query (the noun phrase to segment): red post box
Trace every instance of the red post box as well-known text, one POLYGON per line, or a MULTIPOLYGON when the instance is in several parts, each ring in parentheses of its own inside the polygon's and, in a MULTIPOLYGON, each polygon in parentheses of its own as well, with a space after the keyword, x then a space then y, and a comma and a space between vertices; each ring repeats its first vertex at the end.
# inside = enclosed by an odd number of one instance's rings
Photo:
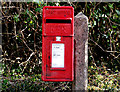
POLYGON ((42 80, 45 81, 72 81, 74 76, 73 60, 74 48, 74 9, 70 6, 45 6, 43 9, 43 15, 42 31, 43 29, 42 36, 42 80))

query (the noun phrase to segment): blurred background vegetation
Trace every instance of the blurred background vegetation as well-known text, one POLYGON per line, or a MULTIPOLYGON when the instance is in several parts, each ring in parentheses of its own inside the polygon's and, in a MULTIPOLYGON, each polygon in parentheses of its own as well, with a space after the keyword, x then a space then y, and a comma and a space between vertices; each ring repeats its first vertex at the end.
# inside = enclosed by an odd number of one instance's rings
POLYGON ((72 90, 72 83, 70 82, 45 82, 41 81, 41 74, 42 70, 41 66, 42 60, 42 37, 41 39, 42 33, 42 10, 44 6, 73 6, 74 8, 74 15, 79 14, 77 13, 81 12, 87 16, 89 24, 88 23, 89 33, 89 49, 88 47, 89 53, 89 57, 88 80, 88 90, 110 90, 108 91, 120 90, 120 54, 120 2, 113 3, 107 2, 53 2, 55 3, 47 2, 48 3, 42 2, 2 2, 2 7, 1 11, 2 15, 2 70, 3 68, 2 73, 3 74, 2 79, 2 90, 5 91, 50 91, 61 90, 59 91, 68 90, 72 90))

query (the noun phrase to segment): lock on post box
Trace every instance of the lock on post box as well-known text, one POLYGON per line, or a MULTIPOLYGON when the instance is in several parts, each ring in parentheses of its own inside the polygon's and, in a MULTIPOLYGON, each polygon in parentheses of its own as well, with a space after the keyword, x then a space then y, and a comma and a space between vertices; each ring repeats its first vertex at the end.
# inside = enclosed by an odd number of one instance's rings
POLYGON ((73 62, 74 44, 74 11, 72 7, 70 6, 46 6, 44 7, 43 8, 43 15, 42 22, 43 20, 42 27, 42 80, 45 81, 73 81, 74 73, 73 62))

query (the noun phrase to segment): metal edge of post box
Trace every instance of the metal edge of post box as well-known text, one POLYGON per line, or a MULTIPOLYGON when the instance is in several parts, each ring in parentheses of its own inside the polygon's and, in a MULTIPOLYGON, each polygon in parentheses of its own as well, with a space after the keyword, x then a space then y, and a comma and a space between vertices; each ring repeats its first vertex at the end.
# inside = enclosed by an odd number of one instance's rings
MULTIPOLYGON (((45 6, 43 7, 43 16, 42 16, 42 79, 43 81, 53 81, 54 82, 54 81, 73 81, 74 78, 74 10, 72 6, 45 6), (57 18, 58 20, 65 20, 64 22, 66 22, 66 20, 71 20, 70 25, 71 25, 71 28, 68 27, 68 29, 71 29, 71 35, 67 35, 70 34, 70 33, 68 33, 67 32, 62 34, 62 33, 58 35, 58 33, 57 32, 53 32, 54 33, 48 34, 46 33, 46 30, 45 27, 46 27, 46 19, 53 19, 56 20, 57 18), (63 43, 64 44, 64 67, 63 70, 62 69, 58 67, 58 70, 53 68, 53 71, 52 68, 50 68, 51 67, 51 63, 49 64, 49 62, 52 62, 52 59, 51 58, 53 57, 51 56, 52 54, 51 53, 53 52, 51 50, 52 47, 51 47, 51 43, 53 42, 53 43, 63 43), (63 39, 67 39, 68 37, 71 37, 69 39, 71 39, 70 45, 71 45, 71 47, 68 46, 69 44, 68 42, 65 42, 66 40, 61 41, 61 42, 57 41, 55 42, 56 39, 54 39, 56 36, 60 36, 61 37, 61 40, 63 39), (67 61, 69 63, 69 60, 67 56, 71 56, 71 57, 69 57, 70 59, 72 59, 72 60, 70 60, 71 62, 70 64, 71 66, 69 66, 69 64, 67 64, 67 61), (69 16, 67 17, 67 12, 63 12, 69 10, 70 12, 68 12, 69 13, 71 14, 71 17, 69 16), (50 74, 48 72, 51 71, 52 74, 54 74, 56 76, 50 77, 50 74), (50 14, 47 15, 47 14, 45 14, 47 10, 49 11, 50 14), (54 10, 58 10, 58 16, 54 17, 56 15, 57 11, 54 10), (52 39, 50 42, 49 39, 46 38, 49 37, 51 39, 52 39), (71 51, 71 55, 69 55, 69 51, 71 51), (65 66, 69 67, 69 70, 67 70, 67 68, 65 66), (70 78, 67 78, 67 76, 70 76, 70 78), (63 76, 60 73, 63 73, 63 76), (59 77, 59 75, 62 77, 58 78, 59 77), (66 48, 70 48, 70 50, 66 48), (51 9, 51 11, 48 10, 51 9), (60 12, 60 10, 63 10, 60 12), (65 46, 68 46, 68 47, 65 47, 65 46), (65 60, 65 59, 68 59, 68 60, 65 60), (69 72, 70 72, 70 75, 69 75, 69 72), (58 72, 59 74, 56 73, 58 72), (65 15, 63 16, 63 14, 65 15), (52 41, 52 40, 54 40, 54 41, 52 41), (49 53, 49 55, 47 55, 49 53), (65 71, 66 73, 64 73, 65 71), (64 78, 64 76, 66 77, 64 78), (46 43, 49 42, 49 43, 46 43), (49 59, 46 58, 49 58, 49 59), (64 14, 64 13, 66 13, 64 14), (54 14, 52 15, 52 14, 54 14), (46 16, 48 16, 46 17, 46 16), (52 16, 54 16, 52 17, 52 16), (55 13, 55 14, 54 13, 55 13), (51 14, 51 15, 50 14, 51 14), (66 14, 66 15, 65 14, 66 14), (50 37, 51 37, 51 38, 50 37), (66 37, 66 38, 65 37, 66 37), (64 42, 65 42, 65 43, 64 42), (49 46, 48 46, 49 45, 49 46), (49 49, 48 49, 49 48, 49 49), (67 50, 66 49, 67 49, 67 50), (50 50, 50 51, 49 50, 50 50), (66 58, 67 57, 67 58, 66 58), (50 60, 49 60, 50 59, 50 60), (49 65, 48 65, 49 64, 49 65), (49 69, 48 68, 49 68, 49 69), (67 73, 68 72, 68 73, 67 73), (49 78, 50 77, 50 78, 49 78)), ((60 28, 56 29, 56 31, 59 31, 60 28)), ((53 30, 48 28, 48 32, 49 30, 53 30)), ((55 22, 52 20, 52 22, 55 22)), ((61 21, 58 21, 58 22, 61 22, 61 21)), ((60 23, 60 26, 62 23, 60 23)), ((67 30, 67 27, 66 27, 67 30)), ((64 30, 64 28, 63 29, 64 30)), ((68 14, 69 15, 69 14, 68 14)), ((69 22, 69 21, 68 21, 69 22)), ((53 24, 54 24, 54 23, 53 24)), ((67 25, 67 24, 66 24, 67 25)), ((57 26, 57 25, 56 25, 57 26)), ((56 27, 57 28, 57 27, 56 27)), ((61 27, 62 28, 62 27, 61 27)), ((62 29, 61 29, 62 30, 62 29)), ((51 31, 52 32, 52 31, 51 31)), ((49 32, 50 33, 50 32, 49 32)))

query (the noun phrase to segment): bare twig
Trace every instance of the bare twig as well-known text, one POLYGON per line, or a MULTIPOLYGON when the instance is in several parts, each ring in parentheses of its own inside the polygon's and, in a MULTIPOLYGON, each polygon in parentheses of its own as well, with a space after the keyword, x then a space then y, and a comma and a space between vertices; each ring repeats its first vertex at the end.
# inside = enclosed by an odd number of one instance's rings
POLYGON ((90 48, 91 47, 88 48, 93 60, 93 64, 94 64, 96 68, 97 66, 95 63, 94 56, 93 56, 91 51, 90 48))
POLYGON ((120 52, 116 51, 111 51, 105 50, 99 45, 97 44, 99 43, 97 43, 91 39, 88 40, 90 40, 102 50, 102 51, 110 53, 117 52, 115 53, 120 53, 120 52))
POLYGON ((35 36, 36 33, 34 31, 34 49, 36 52, 36 47, 35 36))
POLYGON ((25 64, 23 71, 22 69, 22 73, 23 73, 27 66, 27 65, 31 58, 31 57, 36 53, 32 52, 29 57, 26 61, 19 64, 20 67, 21 65, 25 64))
POLYGON ((114 23, 116 22, 111 21, 109 17, 106 18, 110 21, 108 22, 110 22, 114 24, 115 25, 116 25, 120 26, 120 24, 114 23))
POLYGON ((22 37, 23 39, 22 40, 25 45, 29 50, 33 52, 33 50, 28 46, 24 40, 25 39, 24 36, 23 32, 26 28, 27 29, 27 25, 25 29, 21 30, 22 37))
POLYGON ((68 0, 68 2, 70 5, 71 6, 72 6, 71 2, 68 0))
MULTIPOLYGON (((96 6, 94 6, 92 13, 94 13, 95 8, 100 4, 102 0, 100 0, 99 4, 98 2, 96 6)), ((92 14, 90 12, 90 15, 88 21, 90 20, 92 14)))

